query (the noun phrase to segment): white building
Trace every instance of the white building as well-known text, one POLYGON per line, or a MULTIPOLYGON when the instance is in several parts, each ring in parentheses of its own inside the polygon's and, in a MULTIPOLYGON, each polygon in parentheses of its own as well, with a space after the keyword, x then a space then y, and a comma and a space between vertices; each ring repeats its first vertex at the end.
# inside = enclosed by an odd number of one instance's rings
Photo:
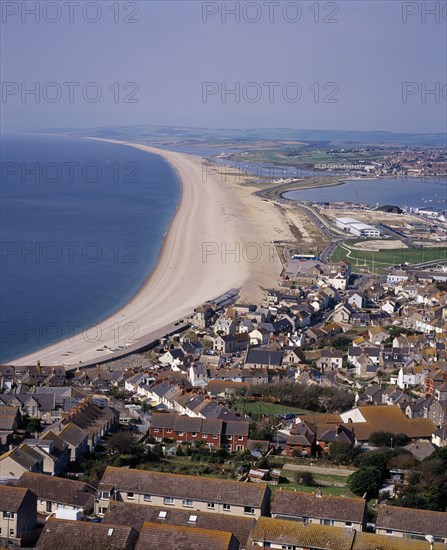
POLYGON ((336 218, 336 225, 345 231, 361 237, 372 237, 379 238, 383 235, 381 231, 375 227, 364 223, 349 217, 343 217, 339 218, 336 218))

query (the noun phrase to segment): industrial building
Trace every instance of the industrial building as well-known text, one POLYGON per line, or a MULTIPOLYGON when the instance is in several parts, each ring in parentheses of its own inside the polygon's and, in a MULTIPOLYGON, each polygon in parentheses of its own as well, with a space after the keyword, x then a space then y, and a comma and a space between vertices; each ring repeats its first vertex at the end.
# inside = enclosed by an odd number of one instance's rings
POLYGON ((379 238, 383 235, 381 231, 375 227, 364 223, 349 217, 343 217, 339 218, 336 218, 336 226, 344 230, 360 237, 370 237, 379 238))

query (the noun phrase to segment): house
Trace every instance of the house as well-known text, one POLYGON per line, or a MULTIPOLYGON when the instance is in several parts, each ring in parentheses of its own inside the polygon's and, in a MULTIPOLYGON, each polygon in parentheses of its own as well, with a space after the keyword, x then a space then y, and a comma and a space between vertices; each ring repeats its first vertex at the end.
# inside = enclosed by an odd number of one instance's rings
POLYGON ((306 362, 306 357, 303 351, 299 347, 295 346, 291 346, 290 348, 285 348, 283 351, 283 363, 293 364, 293 365, 306 362))
POLYGON ((208 304, 203 304, 194 310, 194 313, 192 317, 192 321, 193 325, 202 330, 211 326, 215 321, 217 317, 212 307, 208 304))
POLYGON ((440 427, 447 424, 447 401, 434 401, 429 407, 428 417, 433 421, 435 425, 440 427))
POLYGON ((245 367, 252 368, 266 367, 269 368, 281 367, 283 358, 283 352, 269 349, 249 349, 245 361, 245 367))
POLYGON ((250 345, 264 345, 268 344, 269 340, 269 333, 266 329, 261 327, 257 327, 248 333, 249 335, 249 341, 250 345))
POLYGON ((447 424, 442 427, 437 429, 433 434, 432 439, 432 443, 438 447, 442 447, 447 446, 447 424))
POLYGON ((355 291, 350 293, 347 301, 349 305, 359 309, 363 308, 365 300, 364 298, 364 294, 361 292, 355 291))
POLYGON ((379 326, 373 326, 368 329, 368 338, 372 345, 380 345, 384 342, 383 341, 389 338, 389 334, 384 329, 379 326))
POLYGON ((67 424, 59 424, 57 429, 61 430, 57 434, 60 439, 67 443, 70 453, 70 461, 79 461, 88 450, 88 432, 72 422, 68 422, 67 424))
POLYGON ((34 449, 23 442, 22 444, 8 451, 0 456, 0 479, 16 479, 20 478, 22 474, 28 471, 42 473, 44 459, 42 455, 34 449))
POLYGON ((340 424, 330 426, 318 426, 317 441, 318 452, 322 453, 326 453, 330 450, 330 445, 335 442, 340 442, 347 443, 353 446, 356 440, 354 433, 348 426, 344 426, 340 424))
POLYGON ((319 357, 316 363, 318 368, 319 368, 324 372, 327 370, 332 370, 341 369, 343 365, 343 352, 340 350, 322 349, 319 357))
POLYGON ((229 318, 219 317, 213 327, 214 333, 221 335, 232 335, 236 333, 236 329, 237 325, 234 319, 229 318))
POLYGON ((419 461, 421 461, 430 456, 435 452, 436 448, 431 441, 427 440, 417 440, 403 447, 404 449, 408 451, 419 461))
POLYGON ((206 366, 202 363, 195 363, 190 366, 189 371, 189 379, 191 383, 192 387, 206 387, 210 379, 209 376, 209 372, 206 366))
POLYGON ((418 538, 423 539, 427 535, 432 535, 435 542, 447 543, 447 516, 445 512, 441 512, 393 506, 379 505, 376 523, 376 533, 386 535, 391 535, 395 537, 412 538, 418 538))
POLYGON ((366 500, 359 498, 351 498, 323 495, 319 492, 314 494, 301 492, 283 491, 277 491, 274 495, 271 507, 271 514, 273 518, 284 519, 302 522, 308 524, 328 525, 338 527, 349 527, 358 531, 363 531, 366 524, 366 515, 367 511, 366 500))
POLYGON ((172 506, 153 506, 144 504, 126 503, 118 501, 111 503, 111 507, 103 517, 102 523, 131 526, 140 534, 145 523, 158 524, 167 524, 175 526, 179 529, 186 527, 231 532, 244 548, 249 544, 251 532, 256 523, 256 519, 252 517, 239 517, 225 513, 219 514, 194 510, 173 508, 172 506))
POLYGON ((21 541, 27 540, 27 535, 36 529, 37 514, 36 513, 36 495, 31 491, 25 488, 14 487, 5 485, 0 485, 0 538, 6 538, 17 544, 21 544, 21 541))
MULTIPOLYGON (((168 550, 175 549, 194 549, 231 550, 239 550, 240 546, 238 541, 231 532, 218 531, 211 529, 202 529, 194 527, 190 525, 179 528, 173 525, 160 523, 145 523, 141 531, 135 550, 143 550, 161 548, 168 550)), ((191 513, 192 523, 196 515, 191 513)))
POLYGON ((292 428, 289 436, 286 441, 285 452, 286 456, 314 456, 316 452, 316 435, 317 431, 314 425, 304 422, 300 422, 292 428))
POLYGON ((9 443, 13 434, 17 429, 20 418, 19 407, 15 407, 6 405, 0 405, 0 447, 9 443))
POLYGON ((138 533, 131 527, 82 521, 75 521, 51 518, 46 522, 34 550, 54 550, 64 548, 69 540, 76 540, 79 547, 92 548, 109 548, 115 550, 132 550, 138 538, 138 533))
POLYGON ((225 335, 216 337, 213 342, 213 350, 224 353, 232 353, 244 351, 248 348, 250 338, 247 332, 235 334, 225 335))
POLYGON ((354 310, 350 304, 341 302, 342 303, 337 304, 334 309, 332 314, 332 318, 334 322, 339 323, 348 323, 350 320, 354 312, 354 310))
POLYGON ((67 444, 55 434, 53 432, 49 431, 37 439, 26 439, 25 443, 34 450, 38 452, 43 458, 43 473, 49 475, 58 475, 67 468, 70 461, 70 451, 67 444))
POLYGON ((173 474, 123 468, 107 467, 98 488, 98 498, 95 504, 97 514, 103 516, 110 507, 111 499, 120 501, 171 507, 181 509, 187 509, 247 517, 258 517, 268 512, 270 497, 270 488, 263 484, 252 484, 220 479, 173 474))
POLYGON ((60 510, 70 510, 74 512, 78 512, 82 515, 86 515, 92 512, 94 507, 95 489, 87 483, 58 477, 50 477, 42 474, 26 472, 18 480, 14 482, 14 486, 29 489, 37 496, 37 512, 44 514, 50 514, 60 510))

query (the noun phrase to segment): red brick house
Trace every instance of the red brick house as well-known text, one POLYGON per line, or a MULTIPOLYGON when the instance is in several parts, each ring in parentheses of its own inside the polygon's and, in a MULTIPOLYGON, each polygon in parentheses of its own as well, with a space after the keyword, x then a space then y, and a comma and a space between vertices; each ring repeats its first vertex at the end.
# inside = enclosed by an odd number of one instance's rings
POLYGON ((303 422, 298 424, 291 430, 291 434, 286 442, 285 452, 286 456, 295 456, 299 455, 304 456, 309 455, 314 457, 316 450, 316 438, 317 430, 314 425, 303 422))
POLYGON ((231 421, 226 421, 219 419, 208 419, 183 416, 176 413, 154 413, 152 417, 151 426, 149 430, 149 435, 160 441, 166 438, 172 439, 177 442, 182 442, 193 443, 196 441, 204 442, 208 447, 221 447, 233 452, 246 450, 248 440, 249 422, 245 420, 231 421))

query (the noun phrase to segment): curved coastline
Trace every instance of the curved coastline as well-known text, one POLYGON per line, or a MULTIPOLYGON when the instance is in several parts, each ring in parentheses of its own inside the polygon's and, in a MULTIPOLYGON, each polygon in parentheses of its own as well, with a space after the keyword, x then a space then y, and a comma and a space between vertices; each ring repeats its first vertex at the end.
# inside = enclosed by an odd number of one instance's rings
POLYGON ((249 300, 260 298, 260 287, 274 284, 281 270, 280 260, 274 261, 267 252, 255 262, 233 258, 230 251, 236 246, 252 242, 260 244, 273 241, 279 231, 283 233, 281 216, 274 205, 263 202, 252 194, 252 189, 229 184, 220 179, 218 174, 210 174, 204 179, 201 158, 183 153, 177 153, 135 143, 97 138, 90 138, 132 147, 161 156, 168 162, 177 173, 181 186, 181 196, 176 210, 162 244, 156 265, 144 283, 126 305, 96 325, 101 337, 93 343, 80 333, 47 347, 7 362, 13 365, 26 365, 38 363, 49 365, 63 364, 74 369, 79 363, 91 362, 104 357, 104 353, 97 350, 106 346, 112 349, 133 344, 163 327, 189 314, 200 304, 232 288, 243 288, 243 294, 249 300), (209 245, 213 252, 204 257, 204 245, 209 245), (137 329, 129 341, 129 326, 137 329), (229 248, 228 257, 223 255, 223 248, 229 248))

